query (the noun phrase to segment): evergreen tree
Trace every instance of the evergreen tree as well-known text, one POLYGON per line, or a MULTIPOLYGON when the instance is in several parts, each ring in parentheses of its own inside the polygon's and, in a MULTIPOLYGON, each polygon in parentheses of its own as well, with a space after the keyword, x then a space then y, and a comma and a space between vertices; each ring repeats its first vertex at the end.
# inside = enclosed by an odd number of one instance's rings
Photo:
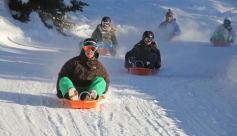
POLYGON ((20 0, 9 0, 9 4, 8 4, 10 9, 19 14, 12 14, 13 18, 22 22, 30 21, 29 16, 32 11, 34 11, 38 12, 39 16, 44 24, 47 28, 52 29, 53 27, 52 25, 48 25, 46 21, 50 19, 57 28, 56 30, 65 36, 67 35, 62 31, 65 29, 70 29, 74 27, 75 25, 74 23, 70 22, 71 18, 69 15, 66 15, 67 11, 68 12, 74 11, 73 12, 79 11, 83 12, 83 6, 89 6, 89 5, 83 2, 76 0, 71 0, 71 2, 72 6, 66 6, 63 2, 65 1, 63 0, 29 0, 29 2, 25 3, 24 3, 20 0))

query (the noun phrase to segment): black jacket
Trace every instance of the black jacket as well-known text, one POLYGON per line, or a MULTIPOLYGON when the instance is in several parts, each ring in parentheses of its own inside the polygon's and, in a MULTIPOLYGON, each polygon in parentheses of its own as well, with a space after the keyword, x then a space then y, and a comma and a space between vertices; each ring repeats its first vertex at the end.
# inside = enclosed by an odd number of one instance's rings
POLYGON ((132 50, 128 52, 127 53, 125 57, 125 58, 127 61, 129 57, 134 57, 138 60, 140 60, 144 62, 148 61, 146 59, 149 54, 154 53, 156 54, 158 58, 157 59, 156 64, 155 62, 155 67, 160 67, 161 65, 161 58, 160 51, 157 47, 157 43, 156 42, 152 42, 150 45, 146 45, 142 39, 140 42, 136 44, 132 50))

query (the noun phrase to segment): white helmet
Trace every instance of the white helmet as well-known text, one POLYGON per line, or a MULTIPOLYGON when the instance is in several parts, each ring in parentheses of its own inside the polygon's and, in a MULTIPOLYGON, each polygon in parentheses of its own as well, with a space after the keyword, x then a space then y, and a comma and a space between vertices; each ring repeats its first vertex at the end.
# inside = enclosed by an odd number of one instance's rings
POLYGON ((225 20, 227 20, 231 22, 231 18, 229 17, 225 17, 225 20))

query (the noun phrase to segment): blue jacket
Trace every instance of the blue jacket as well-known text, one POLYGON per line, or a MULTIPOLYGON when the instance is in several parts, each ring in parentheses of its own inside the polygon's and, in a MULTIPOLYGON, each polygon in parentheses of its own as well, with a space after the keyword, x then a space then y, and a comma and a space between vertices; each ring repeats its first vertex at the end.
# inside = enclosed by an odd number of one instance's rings
POLYGON ((179 24, 177 23, 175 18, 173 18, 173 20, 171 22, 165 21, 160 24, 158 28, 158 36, 167 37, 179 36, 181 34, 181 30, 179 24), (171 34, 172 34, 174 33, 176 34, 172 36, 171 34))

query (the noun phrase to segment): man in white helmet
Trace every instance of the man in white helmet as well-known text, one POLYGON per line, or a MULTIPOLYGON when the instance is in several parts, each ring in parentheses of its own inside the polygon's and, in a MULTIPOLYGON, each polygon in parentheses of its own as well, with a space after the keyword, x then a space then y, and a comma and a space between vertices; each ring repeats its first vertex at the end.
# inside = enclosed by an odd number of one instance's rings
POLYGON ((223 24, 220 25, 215 31, 210 40, 211 42, 214 41, 226 41, 231 43, 235 43, 234 42, 236 38, 236 34, 231 25, 231 19, 230 17, 226 17, 223 23, 223 24))

